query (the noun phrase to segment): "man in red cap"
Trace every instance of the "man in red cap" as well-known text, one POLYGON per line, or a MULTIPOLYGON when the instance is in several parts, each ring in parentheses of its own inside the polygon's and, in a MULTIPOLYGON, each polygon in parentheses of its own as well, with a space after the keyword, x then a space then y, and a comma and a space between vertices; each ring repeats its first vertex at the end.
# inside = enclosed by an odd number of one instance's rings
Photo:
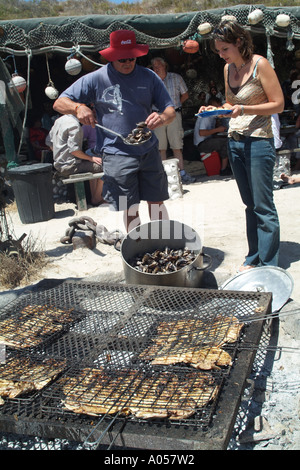
MULTIPOLYGON (((150 69, 137 65, 136 59, 147 54, 149 49, 148 45, 137 44, 135 33, 129 30, 119 30, 110 34, 110 47, 99 52, 109 63, 98 70, 85 75, 80 78, 61 94, 54 104, 54 109, 63 114, 71 114, 76 116, 82 124, 87 124, 94 127, 96 123, 127 137, 139 122, 145 122, 150 130, 170 123, 175 117, 174 105, 160 78, 150 69), (95 104, 96 117, 88 106, 91 102, 95 104), (158 112, 151 112, 154 105, 158 112)), ((140 145, 135 146, 124 143, 122 139, 97 127, 97 143, 96 150, 102 157, 104 175, 103 198, 117 210, 123 210, 125 227, 128 231, 140 224, 139 213, 139 203, 143 200, 147 201, 151 220, 168 218, 164 202, 169 197, 167 180, 158 149, 158 142, 153 132, 151 139, 140 145)))

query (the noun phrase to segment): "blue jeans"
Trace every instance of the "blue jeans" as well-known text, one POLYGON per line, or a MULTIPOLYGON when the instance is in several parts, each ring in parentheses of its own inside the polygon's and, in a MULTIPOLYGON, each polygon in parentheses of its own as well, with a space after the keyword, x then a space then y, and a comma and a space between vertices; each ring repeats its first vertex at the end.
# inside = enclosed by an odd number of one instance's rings
POLYGON ((278 265, 280 237, 279 221, 276 208, 273 199, 273 171, 275 160, 275 152, 273 139, 258 138, 239 136, 236 141, 233 137, 228 139, 228 149, 229 159, 240 193, 242 200, 246 207, 246 229, 249 251, 246 257, 244 264, 258 266, 269 265, 274 266, 278 265))

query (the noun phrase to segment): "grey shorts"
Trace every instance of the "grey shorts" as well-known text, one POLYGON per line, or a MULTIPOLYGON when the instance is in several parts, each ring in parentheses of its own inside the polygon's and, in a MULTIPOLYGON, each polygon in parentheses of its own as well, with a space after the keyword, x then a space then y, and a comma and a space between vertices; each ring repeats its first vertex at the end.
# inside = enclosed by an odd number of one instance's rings
POLYGON ((69 169, 65 169, 62 171, 60 171, 61 175, 66 177, 73 174, 88 173, 99 173, 103 171, 102 166, 90 161, 86 160, 80 160, 76 165, 69 169))
POLYGON ((103 181, 103 198, 108 202, 112 204, 116 211, 126 210, 132 206, 139 203, 143 200, 151 202, 158 202, 163 201, 169 198, 167 178, 157 146, 156 146, 147 153, 139 156, 111 154, 104 153, 102 157, 104 174, 103 181))
POLYGON ((87 160, 81 160, 77 166, 76 167, 76 173, 83 173, 88 172, 95 173, 102 172, 102 165, 98 165, 97 163, 91 162, 87 160))

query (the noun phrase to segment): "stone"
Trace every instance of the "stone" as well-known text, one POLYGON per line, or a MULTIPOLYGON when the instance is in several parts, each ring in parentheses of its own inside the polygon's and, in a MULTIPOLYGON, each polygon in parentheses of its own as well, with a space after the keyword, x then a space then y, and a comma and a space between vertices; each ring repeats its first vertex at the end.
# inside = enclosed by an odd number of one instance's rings
POLYGON ((96 244, 95 234, 92 230, 84 231, 76 230, 76 231, 72 238, 73 248, 75 250, 79 248, 87 248, 92 250, 95 248, 96 244))

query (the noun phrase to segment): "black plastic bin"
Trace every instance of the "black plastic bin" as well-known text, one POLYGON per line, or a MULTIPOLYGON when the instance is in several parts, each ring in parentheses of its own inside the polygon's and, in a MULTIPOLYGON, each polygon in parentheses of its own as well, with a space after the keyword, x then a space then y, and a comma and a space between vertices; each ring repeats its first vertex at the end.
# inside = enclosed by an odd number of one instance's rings
POLYGON ((52 165, 45 163, 36 163, 38 164, 26 165, 9 169, 7 173, 12 185, 21 222, 26 224, 30 223, 34 223, 42 221, 46 221, 54 217, 54 206, 52 180, 52 165))

